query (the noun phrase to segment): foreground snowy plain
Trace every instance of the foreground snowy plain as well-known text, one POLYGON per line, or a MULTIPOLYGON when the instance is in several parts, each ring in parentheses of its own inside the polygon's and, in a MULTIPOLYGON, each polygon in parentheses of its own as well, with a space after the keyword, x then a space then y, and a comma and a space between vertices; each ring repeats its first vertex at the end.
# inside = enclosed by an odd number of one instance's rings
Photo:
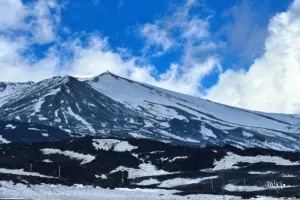
MULTIPOLYGON (((218 195, 208 195, 204 194, 198 195, 193 195, 183 196, 175 195, 176 190, 145 189, 130 189, 126 188, 106 189, 101 188, 97 187, 78 185, 71 186, 53 185, 48 184, 34 185, 29 186, 24 184, 18 184, 14 185, 13 182, 0 181, 0 198, 4 198, 8 199, 13 198, 36 200, 84 200, 88 199, 89 200, 129 200, 141 200, 139 199, 148 200, 183 200, 187 199, 192 200, 222 200, 224 196, 218 195)), ((226 195, 225 198, 227 200, 237 200, 242 199, 239 197, 226 195)), ((255 199, 260 199, 271 200, 276 198, 263 197, 259 197, 255 199)))

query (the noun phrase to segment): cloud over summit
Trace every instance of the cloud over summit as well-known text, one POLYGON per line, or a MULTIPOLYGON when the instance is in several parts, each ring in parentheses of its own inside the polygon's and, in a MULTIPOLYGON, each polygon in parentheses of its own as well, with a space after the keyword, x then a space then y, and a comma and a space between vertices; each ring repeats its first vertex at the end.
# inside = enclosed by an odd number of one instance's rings
MULTIPOLYGON (((68 5, 68 1, 60 0, 32 0, 28 1, 14 0, 5 0, 0 2, 0 71, 0 81, 36 81, 58 75, 94 76, 108 70, 122 76, 175 91, 198 96, 222 103, 249 109, 271 112, 300 113, 300 49, 300 0, 295 0, 285 12, 278 13, 270 19, 266 31, 260 28, 258 32, 243 35, 244 38, 256 38, 255 41, 259 41, 259 45, 248 45, 244 53, 252 55, 261 43, 261 38, 265 38, 263 47, 264 53, 256 55, 254 61, 248 68, 236 67, 222 68, 222 60, 228 59, 218 53, 219 48, 224 48, 234 42, 234 35, 230 40, 224 41, 214 38, 211 27, 215 13, 207 7, 193 0, 187 0, 175 6, 166 14, 145 23, 136 25, 138 35, 136 39, 142 41, 143 45, 140 49, 139 53, 131 51, 130 47, 123 47, 113 46, 109 35, 104 35, 100 31, 79 31, 75 32, 62 21, 62 15, 68 5), (203 83, 213 74, 217 77, 218 81, 210 88, 205 88, 203 83), (170 56, 173 52, 175 59, 169 60, 168 64, 153 64, 153 60, 170 56)), ((231 24, 231 30, 235 30, 235 25, 231 24)), ((238 13, 234 13, 236 18, 244 20, 238 17, 238 13)), ((255 25, 248 24, 250 29, 255 25)), ((123 2, 122 9, 127 5, 123 2)), ((238 48, 241 42, 237 43, 238 48)), ((256 50, 261 52, 261 48, 256 50)))

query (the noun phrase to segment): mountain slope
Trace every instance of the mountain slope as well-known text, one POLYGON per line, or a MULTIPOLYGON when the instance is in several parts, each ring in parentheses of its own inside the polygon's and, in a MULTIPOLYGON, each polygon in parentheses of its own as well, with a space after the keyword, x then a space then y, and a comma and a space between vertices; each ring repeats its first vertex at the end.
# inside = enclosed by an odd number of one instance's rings
POLYGON ((55 77, 33 84, 31 87, 24 90, 20 94, 9 97, 6 103, 0 108, 0 117, 7 119, 17 119, 25 122, 40 123, 61 128, 71 134, 77 133, 80 135, 103 133, 107 130, 119 129, 124 126, 124 120, 126 117, 138 120, 138 115, 125 107, 102 94, 96 91, 87 84, 72 77, 55 77))
POLYGON ((57 128, 43 125, 41 124, 25 123, 17 121, 9 120, 11 121, 0 121, 0 145, 3 144, 9 144, 15 142, 20 142, 31 143, 37 141, 53 141, 66 139, 70 137, 68 133, 61 130, 57 128))
POLYGON ((262 146, 267 148, 271 148, 289 150, 295 149, 299 150, 299 136, 300 120, 299 116, 295 115, 271 114, 240 109, 220 104, 194 97, 166 90, 149 85, 136 82, 108 73, 106 73, 87 81, 96 90, 125 105, 131 109, 144 114, 149 119, 158 123, 163 123, 169 126, 168 132, 175 135, 183 137, 188 137, 209 144, 232 144, 239 146, 257 147, 262 146))
POLYGON ((3 102, 4 104, 8 96, 16 94, 20 92, 26 88, 27 88, 34 83, 32 82, 17 83, 9 82, 0 82, 0 104, 1 106, 3 102))
POLYGON ((229 126, 235 126, 239 125, 241 126, 262 128, 271 129, 288 132, 299 132, 300 124, 300 117, 296 115, 290 115, 272 114, 250 111, 236 108, 212 102, 195 97, 190 96, 170 91, 149 85, 136 82, 123 78, 122 78, 110 73, 105 73, 91 80, 87 81, 93 88, 106 95, 129 106, 131 108, 136 109, 141 106, 148 110, 152 115, 156 115, 156 117, 171 118, 185 119, 185 116, 177 113, 162 112, 166 106, 174 107, 187 112, 195 118, 199 119, 202 117, 210 121, 216 120, 225 123, 229 126))
POLYGON ((16 93, 28 87, 34 83, 32 82, 17 83, 9 82, 0 82, 0 98, 11 94, 16 93))
POLYGON ((221 145, 230 144, 240 148, 261 147, 289 151, 300 151, 300 118, 296 115, 273 114, 250 111, 227 106, 190 96, 177 93, 126 79, 107 72, 94 78, 80 81, 73 77, 56 77, 35 83, 19 92, 6 96, 0 109, 0 118, 5 120, 12 119, 27 122, 43 124, 59 128, 68 132, 71 136, 98 135, 110 137, 126 137, 145 138, 177 144, 204 147, 208 145, 221 145))

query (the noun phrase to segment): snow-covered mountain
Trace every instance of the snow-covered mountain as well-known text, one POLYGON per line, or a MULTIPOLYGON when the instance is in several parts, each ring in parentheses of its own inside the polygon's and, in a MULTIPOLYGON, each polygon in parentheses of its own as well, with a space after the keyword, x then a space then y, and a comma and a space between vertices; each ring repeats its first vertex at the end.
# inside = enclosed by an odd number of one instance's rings
POLYGON ((93 134, 91 135, 104 134, 108 130, 113 131, 114 129, 118 130, 125 126, 127 122, 126 119, 129 118, 133 121, 140 121, 138 114, 128 109, 121 104, 98 92, 86 83, 78 81, 76 78, 70 77, 55 77, 34 84, 27 88, 17 95, 13 95, 6 99, 6 103, 1 106, 0 115, 6 119, 13 119, 26 122, 39 123, 57 127, 74 135, 74 133, 78 133, 82 135, 93 134))
POLYGON ((218 145, 231 144, 240 148, 251 147, 261 147, 281 150, 300 151, 300 117, 296 115, 272 114, 245 110, 219 104, 199 98, 181 94, 123 78, 107 72, 91 79, 79 80, 73 77, 56 77, 33 84, 9 95, 1 98, 0 118, 19 120, 23 122, 39 123, 56 127, 68 132, 72 136, 84 135, 145 138, 185 145, 190 145, 202 147, 209 145, 218 145))

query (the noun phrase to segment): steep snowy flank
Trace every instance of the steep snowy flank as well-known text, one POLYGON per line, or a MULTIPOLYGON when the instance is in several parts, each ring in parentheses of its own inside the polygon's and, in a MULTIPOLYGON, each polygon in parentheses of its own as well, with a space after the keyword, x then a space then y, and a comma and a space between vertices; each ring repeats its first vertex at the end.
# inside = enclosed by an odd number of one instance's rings
MULTIPOLYGON (((107 72, 89 80, 84 80, 96 90, 117 101, 128 108, 137 112, 144 116, 147 125, 151 131, 156 133, 150 136, 165 141, 176 141, 181 144, 184 141, 193 145, 204 146, 208 144, 213 145, 231 144, 241 148, 248 147, 262 147, 288 151, 300 150, 299 145, 300 138, 298 133, 300 128, 300 118, 296 115, 289 115, 273 114, 249 111, 219 104, 209 101, 159 88, 153 86, 132 81, 107 72), (164 138, 158 138, 159 135, 164 138)), ((147 133, 137 137, 149 137, 147 133)))
POLYGON ((255 127, 279 130, 288 132, 297 131, 300 126, 300 118, 295 115, 289 115, 269 114, 250 111, 236 108, 219 104, 198 98, 170 91, 145 84, 140 83, 125 79, 109 73, 105 73, 87 82, 91 85, 91 86, 102 93, 133 108, 138 109, 138 107, 144 108, 153 115, 157 115, 157 118, 170 118, 185 119, 184 115, 179 114, 176 110, 179 109, 192 115, 197 119, 201 119, 201 117, 207 118, 209 120, 216 120, 231 125, 240 125, 250 127, 255 127), (173 112, 171 115, 168 113, 173 112))
POLYGON ((30 82, 20 83, 4 82, 0 82, 0 106, 4 103, 9 95, 14 95, 20 92, 31 85, 32 84, 34 83, 30 82))

